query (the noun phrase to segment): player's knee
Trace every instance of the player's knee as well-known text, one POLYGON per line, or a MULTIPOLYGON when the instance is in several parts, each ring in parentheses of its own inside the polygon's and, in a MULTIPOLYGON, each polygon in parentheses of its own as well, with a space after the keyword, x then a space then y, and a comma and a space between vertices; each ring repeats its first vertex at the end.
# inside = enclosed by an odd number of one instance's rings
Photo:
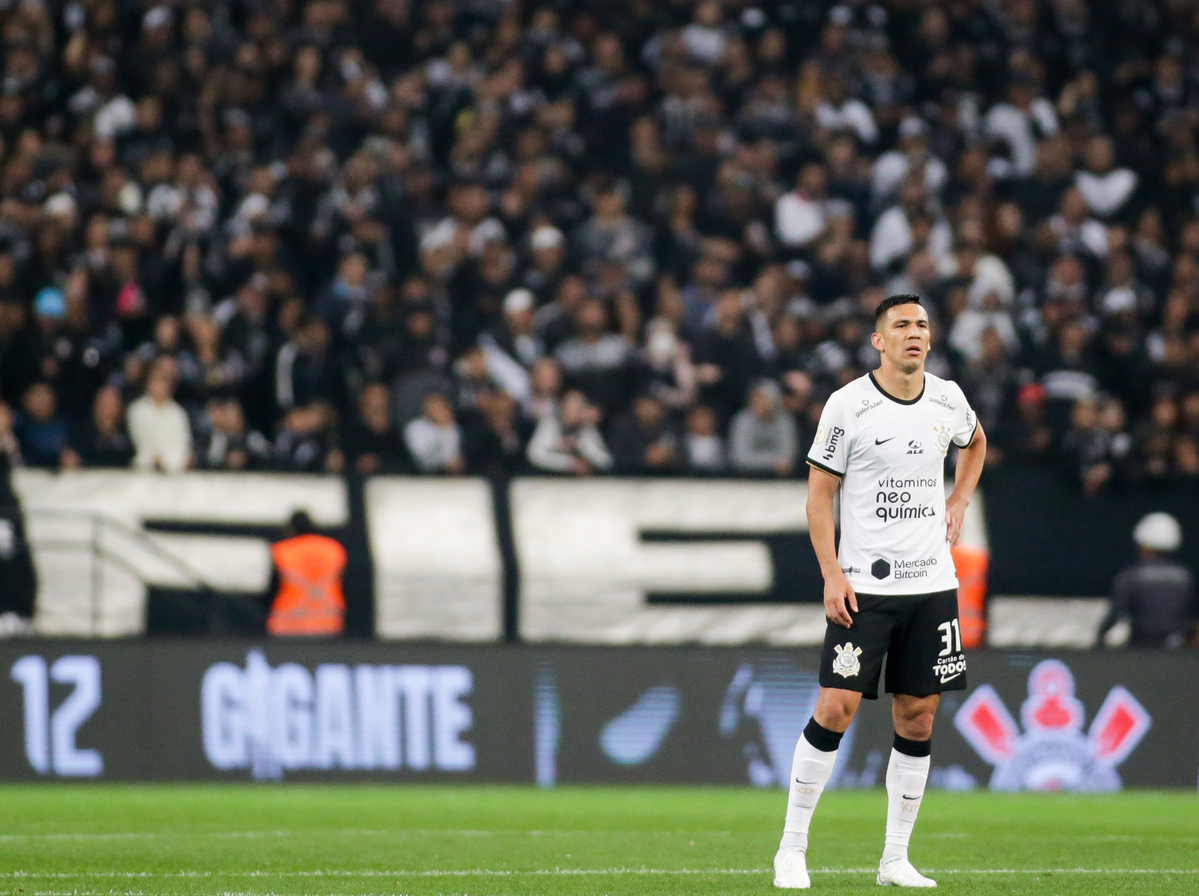
POLYGON ((907 732, 898 732, 908 739, 921 741, 930 739, 932 731, 934 715, 930 712, 921 714, 906 720, 907 732))
POLYGON ((834 731, 844 731, 852 720, 858 704, 857 700, 847 699, 827 699, 820 701, 814 713, 817 722, 824 727, 834 731))
POLYGON ((932 710, 919 707, 910 707, 896 714, 895 722, 896 732, 907 739, 920 741, 928 740, 931 736, 935 714, 932 710))

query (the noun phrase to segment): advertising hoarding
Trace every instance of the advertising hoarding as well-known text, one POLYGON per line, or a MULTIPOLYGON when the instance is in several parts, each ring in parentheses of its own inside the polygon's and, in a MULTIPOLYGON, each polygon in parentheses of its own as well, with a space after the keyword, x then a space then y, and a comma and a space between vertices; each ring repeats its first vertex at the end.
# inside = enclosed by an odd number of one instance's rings
MULTIPOLYGON (((816 650, 393 645, 365 643, 28 641, 0 645, 0 779, 489 781, 539 783, 646 783, 786 786, 794 745, 816 702, 819 654, 816 650)), ((955 789, 1113 790, 1125 786, 1194 788, 1199 770, 1199 708, 1190 697, 1199 679, 1199 658, 1185 653, 1036 653, 988 651, 969 656, 970 691, 945 694, 935 732, 930 785, 955 789)), ((892 733, 887 702, 865 703, 842 743, 832 787, 881 786, 892 733)))

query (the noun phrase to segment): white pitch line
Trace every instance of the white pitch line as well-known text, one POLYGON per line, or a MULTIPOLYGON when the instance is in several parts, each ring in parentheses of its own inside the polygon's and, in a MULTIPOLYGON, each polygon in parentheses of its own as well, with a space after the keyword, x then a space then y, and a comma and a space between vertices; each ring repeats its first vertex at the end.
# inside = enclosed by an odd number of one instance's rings
POLYGON ((732 831, 614 831, 495 829, 490 830, 470 829, 396 829, 314 828, 305 830, 221 831, 192 833, 150 832, 113 832, 99 833, 77 832, 61 832, 26 834, 0 834, 0 843, 39 841, 96 842, 147 839, 193 839, 199 836, 215 838, 244 839, 279 838, 317 835, 326 836, 441 836, 488 837, 509 835, 530 836, 583 836, 610 835, 676 837, 730 836, 732 831))
MULTIPOLYGON (((543 876, 643 875, 753 875, 770 873, 768 868, 739 869, 729 868, 699 869, 689 868, 675 869, 625 868, 591 869, 556 868, 552 869, 511 870, 498 869, 390 870, 232 871, 126 872, 42 872, 20 871, 0 873, 0 878, 19 879, 63 879, 86 878, 136 879, 208 878, 217 877, 356 877, 369 878, 400 877, 543 876)), ((928 874, 992 875, 1003 874, 1129 874, 1134 875, 1199 874, 1199 869, 1106 868, 1000 869, 926 869, 928 874)), ((812 874, 874 874, 878 868, 810 868, 812 874)))

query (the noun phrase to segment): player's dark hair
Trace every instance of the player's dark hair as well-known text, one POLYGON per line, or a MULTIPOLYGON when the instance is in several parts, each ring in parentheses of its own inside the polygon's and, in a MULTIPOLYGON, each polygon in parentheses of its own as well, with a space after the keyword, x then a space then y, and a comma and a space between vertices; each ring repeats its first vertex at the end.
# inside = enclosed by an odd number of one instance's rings
POLYGON ((890 309, 900 305, 909 304, 922 304, 920 297, 912 294, 899 294, 886 297, 877 307, 875 313, 875 327, 877 328, 879 323, 885 315, 890 309))

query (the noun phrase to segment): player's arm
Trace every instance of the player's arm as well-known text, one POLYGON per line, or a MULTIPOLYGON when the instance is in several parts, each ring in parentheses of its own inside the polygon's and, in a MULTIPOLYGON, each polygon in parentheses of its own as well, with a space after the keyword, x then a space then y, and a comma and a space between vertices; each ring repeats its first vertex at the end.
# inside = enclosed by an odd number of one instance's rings
POLYGON ((857 611, 858 607, 855 593, 840 568, 835 545, 834 498, 840 483, 840 478, 815 466, 810 466, 808 489, 807 516, 811 541, 824 578, 824 604, 828 618, 837 624, 849 628, 853 623, 847 608, 857 611))
POLYGON ((947 532, 947 539, 952 546, 956 546, 959 540, 965 511, 977 486, 985 461, 987 441, 981 423, 977 423, 971 442, 965 447, 959 449, 956 467, 954 491, 947 500, 946 514, 947 532))

